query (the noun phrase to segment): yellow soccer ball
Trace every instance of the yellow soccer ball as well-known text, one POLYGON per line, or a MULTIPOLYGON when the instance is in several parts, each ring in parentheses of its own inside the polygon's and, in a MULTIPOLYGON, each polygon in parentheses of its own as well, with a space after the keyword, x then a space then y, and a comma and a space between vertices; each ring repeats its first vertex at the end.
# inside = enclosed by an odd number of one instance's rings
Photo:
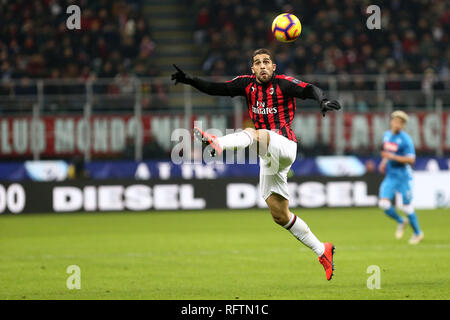
POLYGON ((300 20, 294 15, 289 13, 284 13, 279 15, 273 20, 272 27, 272 32, 275 38, 279 41, 287 43, 295 41, 301 33, 302 28, 300 20))

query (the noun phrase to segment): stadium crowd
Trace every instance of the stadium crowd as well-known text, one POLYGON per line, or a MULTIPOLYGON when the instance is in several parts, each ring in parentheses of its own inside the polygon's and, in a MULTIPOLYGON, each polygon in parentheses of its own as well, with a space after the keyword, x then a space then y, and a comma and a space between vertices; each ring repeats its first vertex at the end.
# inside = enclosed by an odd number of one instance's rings
POLYGON ((77 78, 85 80, 92 78, 107 78, 122 77, 127 71, 140 76, 156 76, 158 72, 151 59, 155 47, 147 21, 141 14, 141 0, 128 0, 112 1, 104 0, 94 1, 82 0, 78 1, 60 0, 31 1, 25 0, 7 1, 2 0, 0 6, 0 56, 1 78, 3 82, 13 79, 48 78, 54 79, 67 78, 77 78), (81 30, 67 30, 66 21, 70 15, 65 10, 72 4, 78 5, 81 10, 81 30))
MULTIPOLYGON (((188 3, 191 11, 186 13, 193 17, 194 39, 204 57, 202 68, 206 75, 227 77, 249 72, 249 56, 256 47, 269 47, 276 54, 277 72, 296 75, 311 74, 387 74, 386 89, 398 90, 405 89, 430 90, 450 87, 450 48, 449 44, 450 24, 450 3, 443 0, 377 1, 381 9, 381 30, 369 30, 366 25, 368 2, 355 0, 276 0, 272 1, 254 0, 241 1, 237 0, 181 0, 188 3), (300 17, 303 28, 301 38, 292 44, 283 44, 275 41, 270 29, 273 18, 281 12, 292 12, 300 17), (413 79, 413 74, 424 74, 420 80, 413 79), (399 77, 412 78, 411 82, 400 81, 399 77)), ((0 94, 7 94, 11 92, 7 84, 10 79, 18 80, 19 85, 14 88, 14 94, 35 94, 37 88, 28 84, 32 78, 60 79, 64 78, 89 79, 115 78, 115 86, 103 89, 102 93, 126 92, 135 77, 152 77, 161 74, 153 58, 156 44, 151 35, 151 31, 142 9, 145 4, 143 0, 94 1, 82 0, 75 2, 81 7, 81 30, 67 30, 66 21, 67 17, 66 8, 74 2, 70 0, 12 1, 0 0, 0 74, 2 83, 0 94)), ((156 104, 167 101, 167 89, 163 83, 157 81, 144 86, 144 91, 155 93, 156 104)), ((350 83, 340 82, 340 90, 351 89, 367 90, 372 83, 363 80, 350 83)), ((46 88, 46 93, 54 93, 55 86, 46 88)))
MULTIPOLYGON (((278 72, 293 74, 386 74, 394 78, 398 75, 432 73, 437 77, 448 77, 450 70, 450 48, 449 44, 450 24, 450 2, 441 0, 425 1, 416 0, 408 1, 393 0, 372 2, 352 0, 288 0, 268 1, 252 0, 247 1, 231 0, 208 1, 204 0, 193 0, 193 6, 196 11, 196 29, 195 40, 201 47, 206 47, 203 68, 204 72, 210 75, 234 75, 248 72, 248 58, 254 48, 269 46, 276 55, 278 72), (269 27, 274 17, 282 12, 290 12, 299 16, 303 27, 301 39, 293 44, 282 44, 274 40, 269 27), (371 4, 378 4, 381 9, 381 30, 369 30, 366 25, 367 18, 366 7, 371 4)), ((442 82, 436 81, 435 86, 443 86, 442 82)))
MULTIPOLYGON (((420 74, 430 70, 439 76, 448 76, 450 56, 449 36, 450 32, 450 4, 444 0, 422 1, 377 1, 382 9, 381 30, 369 30, 366 25, 366 1, 347 0, 343 1, 331 0, 278 0, 269 2, 260 0, 241 1, 237 0, 186 0, 192 4, 196 28, 195 41, 204 51, 203 71, 209 75, 228 76, 248 72, 248 57, 254 48, 269 46, 276 54, 279 73, 304 74, 420 74), (288 45, 275 42, 269 27, 274 16, 281 12, 292 12, 300 17, 303 27, 301 40, 288 45)), ((141 14, 142 0, 98 1, 81 0, 77 2, 83 12, 81 22, 83 32, 75 31, 67 32, 65 10, 74 1, 64 0, 26 1, 22 0, 10 2, 3 0, 0 11, 2 18, 0 22, 0 63, 2 80, 28 78, 112 78, 130 72, 138 76, 153 76, 159 73, 151 58, 155 47, 147 21, 141 14)))

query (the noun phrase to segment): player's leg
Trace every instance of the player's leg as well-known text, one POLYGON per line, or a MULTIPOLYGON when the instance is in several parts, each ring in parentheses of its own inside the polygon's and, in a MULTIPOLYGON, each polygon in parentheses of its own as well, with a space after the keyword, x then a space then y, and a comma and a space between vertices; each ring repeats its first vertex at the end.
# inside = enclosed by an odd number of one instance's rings
MULTIPOLYGON (((256 142, 257 151, 258 155, 264 155, 268 152, 267 151, 270 141, 270 135, 268 130, 264 129, 259 129, 257 130, 253 128, 246 128, 243 132, 252 137, 252 143, 256 142)), ((225 136, 220 138, 219 139, 227 138, 224 138, 228 136, 225 136)))
POLYGON ((244 148, 252 144, 256 139, 254 132, 256 130, 249 128, 247 129, 219 137, 217 139, 220 146, 223 150, 231 150, 244 148))
POLYGON ((247 128, 244 130, 229 134, 219 137, 217 137, 204 131, 197 127, 194 127, 194 135, 203 142, 203 143, 212 147, 212 155, 221 154, 225 150, 230 150, 243 149, 253 144, 254 140, 258 142, 258 146, 262 141, 267 150, 268 140, 269 138, 267 132, 258 132, 261 131, 267 131, 265 130, 256 130, 252 128, 247 128))
POLYGON ((334 247, 330 242, 322 243, 313 233, 305 222, 289 210, 289 201, 281 195, 274 193, 272 193, 266 200, 274 221, 286 229, 296 238, 302 243, 309 248, 319 257, 319 262, 324 266, 327 281, 332 279, 334 268, 333 259, 334 251, 334 247))
POLYGON ((306 246, 316 253, 319 258, 324 253, 325 249, 324 244, 317 239, 305 222, 294 214, 289 209, 289 201, 280 195, 273 192, 266 200, 268 206, 273 219, 276 223, 288 230, 291 234, 306 246))
POLYGON ((391 218, 395 220, 399 224, 404 222, 404 219, 397 213, 393 204, 392 203, 391 199, 393 199, 395 195, 395 183, 390 179, 386 177, 382 182, 380 186, 379 195, 379 199, 378 206, 391 218))
MULTIPOLYGON (((318 255, 319 259, 325 270, 327 281, 332 278, 334 268, 333 263, 334 246, 330 243, 324 243, 320 242, 310 229, 306 223, 289 210, 289 193, 287 179, 287 175, 296 156, 297 144, 273 132, 266 131, 270 138, 266 152, 260 150, 260 186, 261 194, 268 206, 273 219, 278 224, 289 230, 292 235, 318 255)), ((262 135, 264 130, 257 130, 262 132, 258 138, 261 140, 267 138, 262 135)))
POLYGON ((381 209, 391 218, 395 220, 397 223, 401 224, 405 221, 404 220, 397 212, 394 206, 389 198, 383 197, 384 198, 380 198, 378 204, 381 209))
POLYGON ((397 226, 395 236, 398 239, 402 238, 403 236, 407 221, 400 216, 397 212, 394 205, 392 204, 391 199, 393 199, 395 195, 395 183, 390 179, 387 176, 383 181, 380 187, 378 206, 384 211, 386 215, 393 219, 397 222, 397 226))
POLYGON ((419 225, 418 218, 413 205, 412 204, 412 189, 410 181, 406 183, 402 183, 401 188, 400 186, 399 191, 402 196, 403 205, 401 209, 406 215, 412 228, 414 233, 409 242, 411 244, 417 244, 423 239, 424 235, 419 225))

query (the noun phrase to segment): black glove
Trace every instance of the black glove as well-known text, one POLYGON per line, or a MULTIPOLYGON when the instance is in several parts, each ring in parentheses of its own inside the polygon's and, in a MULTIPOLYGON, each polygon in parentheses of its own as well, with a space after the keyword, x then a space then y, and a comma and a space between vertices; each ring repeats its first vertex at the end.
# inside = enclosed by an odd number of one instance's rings
POLYGON ((321 111, 324 118, 327 111, 330 111, 342 109, 338 101, 334 100, 323 99, 320 105, 321 111))
POLYGON ((174 68, 178 71, 176 73, 172 74, 171 79, 174 80, 175 80, 175 85, 179 83, 190 84, 194 83, 193 82, 193 79, 174 64, 173 63, 174 68))

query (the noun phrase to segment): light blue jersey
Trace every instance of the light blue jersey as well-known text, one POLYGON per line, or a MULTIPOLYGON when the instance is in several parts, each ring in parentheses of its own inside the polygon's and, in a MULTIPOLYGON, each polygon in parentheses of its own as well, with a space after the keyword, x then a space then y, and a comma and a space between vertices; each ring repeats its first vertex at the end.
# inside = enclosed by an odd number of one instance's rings
MULTIPOLYGON (((392 160, 388 160, 386 167, 386 176, 380 187, 379 197, 382 198, 393 199, 395 195, 395 192, 399 192, 402 196, 404 205, 412 202, 412 188, 411 184, 412 180, 412 170, 410 165, 392 160)), ((383 142, 383 150, 401 156, 415 157, 415 150, 413 142, 410 136, 403 131, 395 134, 390 131, 384 133, 383 142)))
MULTIPOLYGON (((404 131, 400 131, 399 133, 395 134, 390 131, 386 131, 383 137, 383 150, 393 153, 399 156, 404 156, 415 157, 415 150, 412 138, 404 131)), ((409 164, 402 163, 392 160, 388 160, 386 168, 386 176, 403 180, 404 179, 412 180, 412 170, 409 164)))

